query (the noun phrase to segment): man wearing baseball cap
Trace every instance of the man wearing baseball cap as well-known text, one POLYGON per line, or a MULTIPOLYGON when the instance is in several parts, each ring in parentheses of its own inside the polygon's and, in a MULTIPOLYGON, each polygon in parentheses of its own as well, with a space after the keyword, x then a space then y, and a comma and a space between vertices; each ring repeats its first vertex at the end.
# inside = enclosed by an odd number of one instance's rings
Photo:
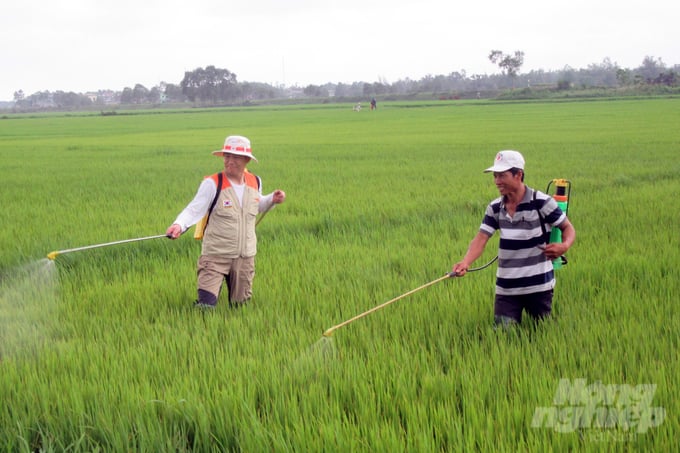
POLYGON ((575 229, 551 196, 524 185, 525 160, 520 152, 512 150, 505 150, 497 153, 493 165, 483 172, 493 172, 494 182, 501 196, 488 205, 480 228, 462 260, 453 266, 452 271, 458 276, 464 276, 473 262, 481 256, 489 239, 497 230, 500 235, 494 309, 495 324, 506 326, 520 323, 525 310, 532 318, 539 319, 549 316, 551 312, 555 280, 552 260, 564 255, 575 241, 575 229), (559 228, 562 232, 562 243, 549 243, 550 228, 559 228))
POLYGON ((230 306, 244 305, 252 297, 252 284, 255 273, 255 260, 257 240, 255 230, 257 214, 267 212, 273 205, 285 202, 286 193, 278 189, 267 195, 262 196, 261 179, 245 168, 251 160, 258 161, 252 153, 250 140, 241 136, 228 136, 222 149, 214 151, 213 155, 223 157, 225 170, 207 177, 201 183, 195 196, 166 231, 169 238, 176 239, 190 227, 197 224, 195 238, 203 238, 201 255, 198 260, 198 297, 194 305, 200 308, 212 308, 216 306, 223 283, 226 279, 230 306))

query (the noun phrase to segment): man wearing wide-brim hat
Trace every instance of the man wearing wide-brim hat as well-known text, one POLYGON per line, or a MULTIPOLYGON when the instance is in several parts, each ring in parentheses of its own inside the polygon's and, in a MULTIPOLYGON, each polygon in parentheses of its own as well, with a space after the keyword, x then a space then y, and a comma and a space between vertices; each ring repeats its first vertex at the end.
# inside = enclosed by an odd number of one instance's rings
POLYGON ((226 279, 230 305, 239 306, 246 303, 252 297, 252 284, 255 273, 255 260, 257 241, 255 229, 257 214, 266 212, 276 204, 284 203, 286 196, 284 191, 278 189, 263 196, 260 178, 245 168, 251 160, 258 161, 252 153, 250 140, 242 136, 228 136, 222 149, 213 151, 212 155, 221 156, 224 160, 224 171, 208 176, 202 181, 194 198, 177 217, 165 233, 174 240, 192 226, 197 224, 195 238, 202 238, 202 250, 198 262, 198 297, 195 303, 199 308, 211 308, 216 306, 223 283, 226 279))
POLYGON ((488 205, 481 225, 462 260, 453 266, 452 273, 463 277, 475 260, 481 256, 490 237, 498 230, 500 235, 494 309, 495 324, 506 326, 520 323, 524 310, 533 318, 540 319, 550 316, 552 308, 553 290, 555 283, 553 260, 564 255, 575 241, 575 229, 553 197, 524 185, 525 160, 520 152, 513 150, 504 150, 497 153, 493 165, 483 171, 493 174, 495 184, 501 196, 488 205), (550 228, 559 228, 562 232, 562 243, 549 243, 550 228))

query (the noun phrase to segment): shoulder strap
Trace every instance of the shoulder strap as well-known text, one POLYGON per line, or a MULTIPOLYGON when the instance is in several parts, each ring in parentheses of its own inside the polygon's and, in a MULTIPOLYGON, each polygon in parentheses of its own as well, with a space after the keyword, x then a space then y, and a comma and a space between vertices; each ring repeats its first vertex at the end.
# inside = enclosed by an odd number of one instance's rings
POLYGON ((539 208, 538 209, 537 200, 537 192, 535 189, 531 189, 533 190, 533 203, 532 203, 538 214, 539 219, 540 221, 541 229, 543 234, 543 238, 547 244, 549 241, 549 235, 545 226, 544 219, 539 208))
MULTIPOLYGON (((536 200, 536 191, 534 188, 533 197, 533 201, 534 207, 537 211, 540 221, 542 231, 544 240, 545 240, 546 244, 550 242, 550 233, 548 233, 545 226, 543 217, 540 210, 537 205, 536 200)), ((563 255, 560 258, 563 266, 568 263, 567 257, 563 255)))
POLYGON ((247 185, 259 191, 261 190, 261 178, 253 173, 249 172, 246 168, 246 170, 244 173, 245 180, 247 185))
POLYGON ((219 196, 222 188, 223 176, 223 172, 220 172, 218 175, 217 185, 216 189, 216 193, 213 199, 207 214, 208 217, 206 221, 206 228, 211 214, 219 196))

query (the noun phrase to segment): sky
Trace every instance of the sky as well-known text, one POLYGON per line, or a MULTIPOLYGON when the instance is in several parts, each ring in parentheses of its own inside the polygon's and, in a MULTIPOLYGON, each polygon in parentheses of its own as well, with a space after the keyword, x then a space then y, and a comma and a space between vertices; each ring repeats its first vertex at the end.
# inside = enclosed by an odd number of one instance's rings
POLYGON ((81 93, 103 89, 121 90, 139 83, 150 89, 162 82, 180 84, 185 72, 212 65, 233 72, 239 81, 303 87, 311 84, 367 82, 392 82, 465 71, 466 75, 500 73, 500 69, 487 58, 492 49, 511 55, 518 50, 525 53, 520 73, 536 70, 560 70, 567 66, 578 69, 602 63, 605 58, 623 68, 637 68, 648 55, 671 67, 680 63, 680 41, 677 31, 680 2, 668 1, 646 5, 629 0, 571 0, 567 2, 528 0, 495 0, 458 2, 451 0, 242 0, 23 0, 3 2, 0 8, 0 101, 11 101, 18 89, 29 95, 39 91, 71 91, 81 93))

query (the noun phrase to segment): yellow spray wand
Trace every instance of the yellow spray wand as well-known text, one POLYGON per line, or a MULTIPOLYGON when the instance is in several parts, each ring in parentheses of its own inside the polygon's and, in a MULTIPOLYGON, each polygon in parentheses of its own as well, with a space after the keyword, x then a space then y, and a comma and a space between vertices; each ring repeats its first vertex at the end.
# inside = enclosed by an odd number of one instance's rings
POLYGON ((443 276, 399 296, 381 304, 371 309, 343 322, 328 329, 323 334, 324 337, 330 337, 334 331, 349 324, 374 312, 385 307, 386 306, 399 300, 420 290, 435 284, 441 281, 456 276, 452 273, 448 273, 443 276))
MULTIPOLYGON (((355 321, 371 314, 403 298, 446 279, 451 278, 458 277, 457 273, 449 272, 442 276, 417 288, 411 290, 405 293, 355 316, 352 318, 345 321, 326 330, 323 334, 323 336, 328 338, 332 336, 333 332, 355 321)), ((496 261, 498 258, 497 256, 487 263, 479 267, 473 268, 467 270, 468 273, 482 270, 488 267, 496 261)))

